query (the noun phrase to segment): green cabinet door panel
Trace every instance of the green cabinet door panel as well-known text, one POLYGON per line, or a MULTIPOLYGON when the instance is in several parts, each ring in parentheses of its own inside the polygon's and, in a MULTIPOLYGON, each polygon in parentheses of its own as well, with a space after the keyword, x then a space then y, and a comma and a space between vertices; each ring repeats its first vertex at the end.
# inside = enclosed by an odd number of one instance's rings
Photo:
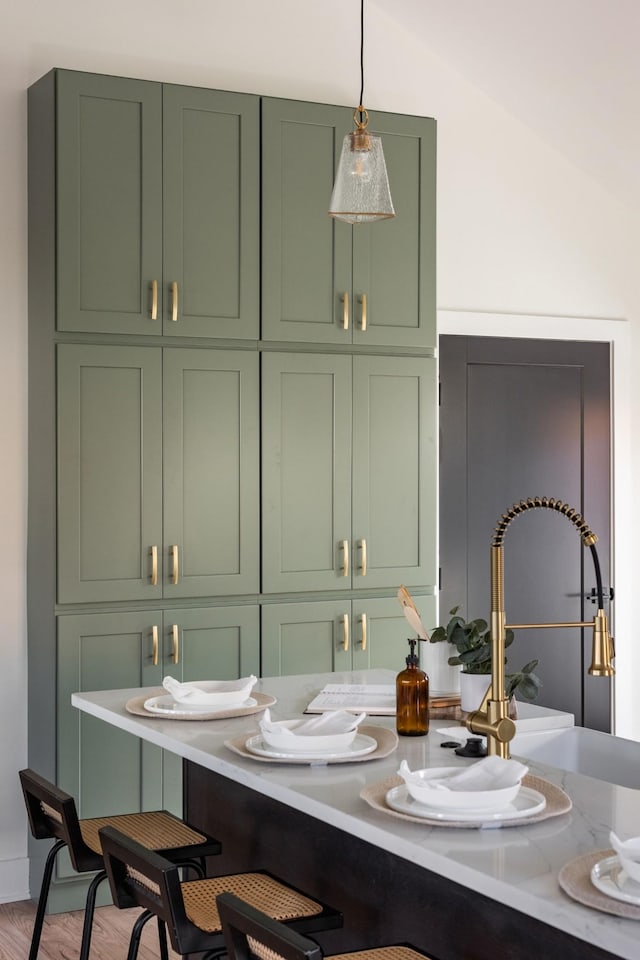
POLYGON ((264 604, 261 609, 262 637, 262 676, 290 675, 351 669, 350 601, 331 601, 264 604))
POLYGON ((353 494, 354 588, 377 588, 401 585, 426 587, 435 583, 436 545, 436 487, 437 473, 435 360, 430 358, 376 357, 356 356, 354 360, 353 403, 353 494), (363 553, 366 553, 366 572, 363 576, 363 553))
MULTIPOLYGON (((407 638, 415 635, 411 630, 405 618, 397 598, 372 598, 352 601, 353 642, 352 669, 366 669, 381 668, 390 669, 400 672, 405 666, 406 657, 409 651, 407 638)), ((427 596, 414 597, 424 623, 429 624, 435 621, 435 597, 427 596)), ((428 667, 428 644, 419 644, 422 665, 428 667)))
POLYGON ((161 350, 154 348, 62 344, 57 347, 58 403, 58 599, 60 603, 150 599, 162 595, 162 497, 161 350), (157 585, 152 584, 152 550, 155 546, 158 556, 157 585))
POLYGON ((163 333, 170 336, 257 338, 259 334, 259 97, 189 87, 165 85, 163 89, 163 124, 164 256, 163 289, 164 310, 163 333), (177 308, 174 314, 172 285, 177 284, 177 308))
POLYGON ((164 596, 169 598, 248 593, 257 593, 259 589, 259 365, 257 352, 176 349, 164 350, 164 596), (178 574, 176 583, 173 553, 175 547, 178 553, 178 574))
POLYGON ((351 343, 351 328, 343 329, 343 294, 352 298, 351 227, 328 217, 328 209, 343 138, 352 126, 352 112, 349 108, 262 98, 262 338, 270 340, 314 341, 321 343, 351 343))
MULTIPOLYGON (((237 606, 164 610, 163 676, 170 675, 182 681, 213 679, 227 680, 260 673, 260 639, 258 606, 237 606)), ((182 811, 182 760, 174 754, 163 751, 163 806, 179 815, 182 811)))
POLYGON ((158 83, 65 71, 57 71, 57 329, 139 334, 158 334, 162 331, 160 310, 156 321, 151 319, 151 281, 162 282, 162 87, 158 83))
POLYGON ((344 543, 350 552, 351 519, 351 356, 337 356, 267 353, 262 356, 262 467, 263 490, 262 511, 262 588, 264 592, 334 589, 351 589, 351 573, 344 577, 344 563, 351 560, 341 548, 344 543))
POLYGON ((353 254, 354 342, 365 345, 436 347, 436 289, 435 285, 436 223, 435 209, 436 191, 436 125, 433 119, 372 112, 370 125, 373 131, 381 135, 396 217, 391 220, 353 227, 353 254), (362 295, 366 294, 366 330, 362 323, 362 295))
POLYGON ((154 626, 160 641, 163 620, 160 611, 131 612, 61 616, 58 620, 57 691, 57 783, 75 797, 82 818, 157 808, 162 806, 162 751, 71 707, 71 696, 73 692, 158 685, 161 681, 160 659, 154 664, 154 626))

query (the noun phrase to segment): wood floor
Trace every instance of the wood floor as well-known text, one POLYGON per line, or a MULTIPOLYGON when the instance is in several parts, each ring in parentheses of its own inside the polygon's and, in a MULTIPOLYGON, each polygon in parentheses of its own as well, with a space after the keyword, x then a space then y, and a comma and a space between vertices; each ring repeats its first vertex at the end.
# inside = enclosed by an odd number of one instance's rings
MULTIPOLYGON (((138 911, 134 910, 119 910, 112 906, 96 908, 90 960, 122 960, 126 958, 130 933, 138 911)), ((35 907, 29 900, 0 905, 0 960, 26 960, 29 951, 35 907)), ((78 960, 84 911, 74 911, 67 913, 49 916, 45 920, 38 960, 78 960)), ((157 929, 154 921, 150 921, 144 930, 138 960, 156 960, 159 956, 157 929)), ((170 951, 170 956, 173 960, 179 956, 170 951)))

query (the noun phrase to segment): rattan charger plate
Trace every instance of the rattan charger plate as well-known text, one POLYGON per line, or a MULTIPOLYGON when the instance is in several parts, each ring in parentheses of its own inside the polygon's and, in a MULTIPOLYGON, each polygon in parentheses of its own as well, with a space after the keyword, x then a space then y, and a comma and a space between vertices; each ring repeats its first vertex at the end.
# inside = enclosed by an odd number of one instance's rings
POLYGON ((359 733, 371 737, 377 741, 377 747, 369 753, 359 756, 309 759, 308 754, 306 759, 291 757, 284 758, 260 756, 249 751, 246 747, 246 743, 249 737, 246 733, 226 741, 224 746, 238 754, 254 761, 266 763, 284 763, 301 765, 351 763, 369 761, 383 758, 391 754, 396 748, 398 744, 398 738, 394 730, 385 727, 361 724, 358 729, 359 733))
POLYGON ((125 704, 125 708, 129 713, 149 719, 195 722, 246 716, 260 712, 276 703, 277 699, 271 695, 255 692, 251 694, 256 703, 249 706, 232 708, 196 714, 189 716, 180 715, 172 716, 154 713, 144 708, 144 702, 154 696, 159 696, 166 693, 163 687, 148 691, 145 695, 132 698, 125 704))
POLYGON ((595 864, 604 859, 613 856, 615 852, 612 848, 585 854, 570 861, 559 871, 558 880, 561 889, 572 899, 584 905, 609 914, 630 919, 640 920, 640 906, 618 900, 608 896, 593 885, 591 881, 591 871, 595 864))
POLYGON ((371 807, 390 816, 431 827, 479 829, 477 828, 504 828, 531 824, 569 812, 572 807, 572 800, 561 788, 542 778, 529 774, 522 779, 522 785, 537 791, 545 796, 546 804, 545 809, 531 816, 487 823, 480 821, 456 821, 414 816, 391 809, 386 802, 386 794, 390 789, 403 783, 402 777, 397 776, 369 785, 362 790, 360 795, 371 807))

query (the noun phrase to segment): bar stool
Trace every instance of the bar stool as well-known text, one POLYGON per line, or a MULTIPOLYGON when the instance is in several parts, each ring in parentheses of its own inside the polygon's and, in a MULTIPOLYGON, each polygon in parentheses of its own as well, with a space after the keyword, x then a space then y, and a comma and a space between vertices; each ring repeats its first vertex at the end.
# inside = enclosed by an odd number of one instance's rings
POLYGON ((229 960, 253 960, 257 957, 263 960, 429 960, 428 956, 409 944, 403 944, 373 948, 325 957, 320 946, 310 939, 280 923, 232 893, 225 892, 218 896, 217 903, 229 960))
POLYGON ((56 839, 47 856, 37 907, 29 955, 29 960, 36 960, 38 952, 52 875, 58 853, 66 847, 74 870, 79 873, 97 872, 91 881, 87 893, 80 956, 80 960, 88 960, 97 889, 106 876, 100 840, 100 828, 112 824, 125 834, 135 838, 138 843, 160 851, 168 861, 194 870, 198 876, 205 876, 204 857, 220 854, 221 843, 165 811, 144 812, 89 819, 78 819, 74 798, 30 769, 23 769, 19 774, 31 831, 35 839, 56 839))
POLYGON ((342 926, 342 914, 307 896, 264 870, 181 882, 177 867, 163 856, 142 846, 112 827, 106 827, 100 831, 104 860, 114 903, 121 908, 140 906, 144 910, 133 926, 127 960, 136 960, 141 934, 145 923, 154 916, 158 919, 161 936, 161 958, 167 959, 166 939, 162 944, 162 932, 168 927, 173 948, 181 955, 204 952, 203 960, 227 953, 216 901, 219 894, 230 891, 289 927, 302 933, 316 932, 342 926))

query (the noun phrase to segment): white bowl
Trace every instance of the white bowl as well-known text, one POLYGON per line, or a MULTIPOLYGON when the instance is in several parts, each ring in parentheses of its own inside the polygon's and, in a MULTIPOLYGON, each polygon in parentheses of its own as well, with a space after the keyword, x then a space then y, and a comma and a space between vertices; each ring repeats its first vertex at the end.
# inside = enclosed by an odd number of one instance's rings
POLYGON ((194 692, 184 696, 172 693, 173 698, 176 702, 184 704, 225 708, 241 704, 250 697, 252 689, 256 682, 256 678, 252 677, 243 681, 202 681, 186 682, 182 686, 191 688, 194 692))
POLYGON ((468 810, 482 812, 500 810, 514 800, 520 789, 520 783, 506 787, 483 790, 464 790, 442 789, 426 785, 429 780, 445 779, 461 772, 459 767, 446 767, 442 768, 429 768, 412 772, 420 777, 424 784, 405 780, 409 793, 414 800, 431 808, 442 810, 468 810))
MULTIPOLYGON (((353 742, 357 733, 357 728, 349 732, 333 734, 312 733, 296 735, 295 733, 269 731, 261 728, 262 739, 267 746, 277 751, 293 753, 301 752, 308 753, 338 753, 344 750, 346 751, 353 742)), ((278 727, 289 729, 294 728, 300 724, 301 720, 278 721, 278 727)))

